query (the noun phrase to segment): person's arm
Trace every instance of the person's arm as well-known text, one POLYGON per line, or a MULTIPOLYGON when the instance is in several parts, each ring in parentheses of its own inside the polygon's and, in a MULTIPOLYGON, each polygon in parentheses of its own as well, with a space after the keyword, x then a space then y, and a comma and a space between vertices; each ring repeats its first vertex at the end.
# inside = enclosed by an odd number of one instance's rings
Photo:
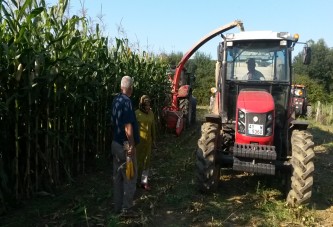
POLYGON ((129 145, 129 150, 127 154, 129 156, 131 156, 133 151, 134 153, 135 151, 135 144, 134 140, 133 127, 131 123, 127 123, 129 124, 125 124, 125 132, 128 139, 129 145))

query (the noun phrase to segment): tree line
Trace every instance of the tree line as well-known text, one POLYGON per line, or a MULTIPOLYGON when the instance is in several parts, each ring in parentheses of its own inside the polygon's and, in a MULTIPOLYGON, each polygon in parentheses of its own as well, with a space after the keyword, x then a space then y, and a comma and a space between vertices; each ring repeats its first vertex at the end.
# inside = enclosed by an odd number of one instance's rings
POLYGON ((320 100, 323 103, 332 103, 333 101, 333 49, 327 46, 324 39, 320 39, 316 42, 310 39, 307 43, 311 47, 312 53, 312 58, 311 62, 308 66, 302 65, 302 52, 296 55, 293 62, 294 68, 294 83, 303 84, 307 86, 308 90, 308 97, 311 103, 315 103, 320 100))

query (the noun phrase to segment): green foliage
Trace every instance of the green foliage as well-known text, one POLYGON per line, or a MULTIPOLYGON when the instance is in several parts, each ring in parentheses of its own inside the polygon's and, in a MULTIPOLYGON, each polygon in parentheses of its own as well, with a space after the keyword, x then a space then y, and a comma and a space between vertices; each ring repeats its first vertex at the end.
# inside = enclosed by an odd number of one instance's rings
POLYGON ((210 88, 215 86, 215 61, 212 60, 210 56, 203 53, 197 52, 192 60, 193 64, 197 65, 196 66, 196 81, 194 86, 193 95, 197 98, 198 104, 199 105, 209 105, 209 97, 211 96, 210 89, 210 88))
POLYGON ((301 84, 305 85, 307 89, 307 93, 308 99, 310 103, 315 103, 318 101, 330 102, 332 100, 330 95, 327 95, 327 93, 322 85, 311 79, 308 76, 304 75, 295 75, 293 83, 296 84, 301 84))
POLYGON ((167 61, 171 69, 172 68, 176 68, 178 64, 181 60, 183 56, 183 53, 182 52, 178 52, 176 53, 172 52, 171 54, 167 55, 166 56, 167 61))
MULTIPOLYGON (((323 39, 319 39, 317 43, 311 40, 308 43, 312 50, 312 59, 310 65, 307 66, 302 64, 302 53, 300 53, 295 57, 294 62, 294 73, 298 75, 307 75, 312 80, 320 84, 324 88, 327 93, 333 92, 333 85, 332 87, 333 79, 333 50, 327 46, 323 39)), ((319 96, 316 100, 320 100, 319 96)))

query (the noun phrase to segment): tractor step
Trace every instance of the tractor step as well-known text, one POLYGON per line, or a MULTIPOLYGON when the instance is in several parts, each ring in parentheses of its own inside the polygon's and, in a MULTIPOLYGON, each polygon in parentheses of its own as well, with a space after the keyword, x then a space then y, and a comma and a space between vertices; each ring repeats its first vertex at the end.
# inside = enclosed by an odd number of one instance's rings
POLYGON ((275 165, 271 164, 263 163, 255 163, 251 162, 241 161, 235 157, 234 156, 233 170, 240 171, 255 173, 258 173, 270 175, 275 175, 275 165))
POLYGON ((254 144, 237 144, 235 143, 233 150, 233 155, 236 157, 252 158, 257 159, 272 160, 276 160, 277 155, 275 150, 275 146, 262 145, 254 144))

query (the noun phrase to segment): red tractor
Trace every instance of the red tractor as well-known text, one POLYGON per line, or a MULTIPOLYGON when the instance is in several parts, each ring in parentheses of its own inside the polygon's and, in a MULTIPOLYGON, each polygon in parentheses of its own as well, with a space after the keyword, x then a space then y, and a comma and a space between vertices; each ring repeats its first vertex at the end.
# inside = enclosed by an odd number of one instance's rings
POLYGON ((235 21, 225 26, 223 26, 213 31, 204 37, 198 42, 183 56, 181 60, 178 64, 175 70, 169 72, 172 73, 168 75, 171 81, 172 93, 171 104, 163 108, 163 117, 167 128, 175 130, 176 134, 180 135, 184 128, 193 124, 196 120, 196 98, 192 94, 192 83, 195 77, 189 73, 187 71, 184 67, 186 63, 190 58, 200 47, 213 38, 218 35, 237 26, 242 29, 242 22, 238 21, 235 21))
POLYGON ((307 98, 307 90, 305 86, 306 85, 294 84, 292 87, 291 92, 293 101, 292 99, 292 101, 295 109, 295 113, 296 117, 299 116, 306 116, 310 117, 311 115, 312 110, 307 98))
MULTIPOLYGON (((260 174, 272 175, 285 177, 287 191, 286 195, 288 204, 292 206, 308 203, 312 193, 314 165, 314 156, 312 136, 307 130, 308 124, 294 119, 291 91, 292 73, 292 53, 294 46, 298 41, 298 34, 293 36, 285 32, 259 31, 243 31, 238 33, 226 34, 221 34, 222 40, 218 47, 218 57, 216 70, 216 86, 217 90, 212 114, 205 115, 205 121, 201 128, 201 136, 198 142, 198 148, 196 154, 197 179, 201 191, 208 192, 216 189, 224 168, 231 168, 236 171, 260 174)), ((303 50, 303 64, 310 64, 310 48, 305 44, 303 50)))

